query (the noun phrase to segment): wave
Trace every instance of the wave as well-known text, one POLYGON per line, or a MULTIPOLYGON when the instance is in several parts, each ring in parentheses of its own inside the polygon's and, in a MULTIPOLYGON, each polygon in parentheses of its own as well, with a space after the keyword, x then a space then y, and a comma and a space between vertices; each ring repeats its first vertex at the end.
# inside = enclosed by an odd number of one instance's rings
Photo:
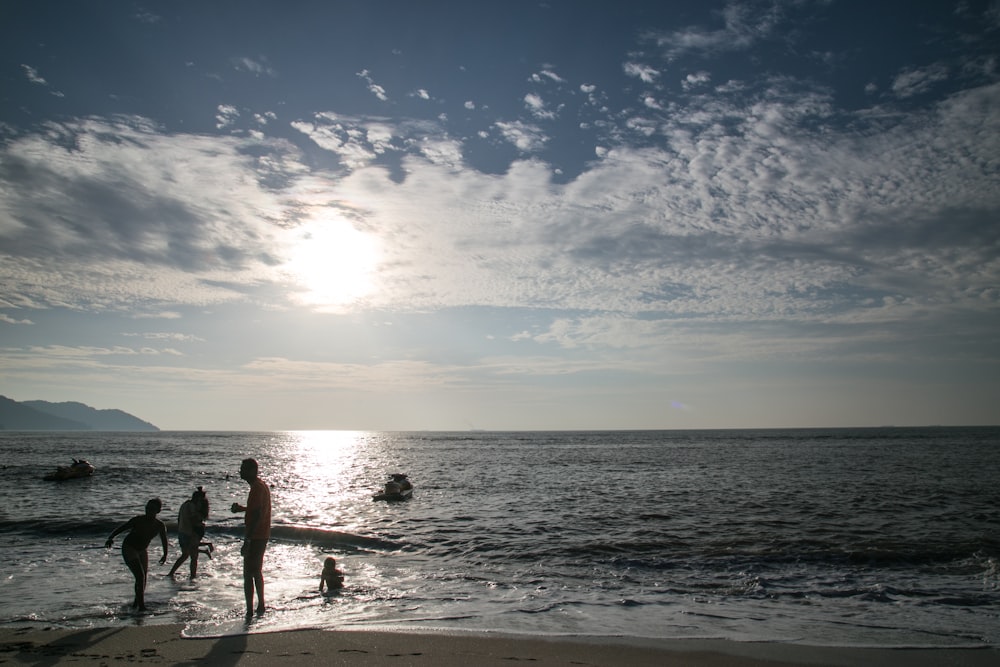
MULTIPOLYGON (((271 540, 307 544, 328 548, 380 550, 400 550, 403 545, 397 542, 373 536, 368 536, 310 526, 275 524, 271 530, 271 540)), ((0 521, 0 533, 12 533, 43 538, 52 538, 53 536, 104 539, 123 522, 106 520, 85 522, 67 519, 42 519, 25 521, 0 521)), ((243 526, 232 524, 228 525, 209 525, 206 535, 208 540, 215 536, 230 536, 238 539, 243 537, 243 526)), ((169 536, 176 532, 176 523, 165 522, 169 536)))
POLYGON ((403 546, 396 542, 376 537, 366 536, 316 527, 279 524, 271 527, 271 540, 277 540, 304 543, 327 547, 350 547, 380 550, 398 550, 403 546))

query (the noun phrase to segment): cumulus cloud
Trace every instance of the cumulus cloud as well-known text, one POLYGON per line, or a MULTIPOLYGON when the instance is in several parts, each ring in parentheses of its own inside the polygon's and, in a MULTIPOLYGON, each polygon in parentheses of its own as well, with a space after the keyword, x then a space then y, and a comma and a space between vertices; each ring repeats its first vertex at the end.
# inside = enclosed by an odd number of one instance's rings
POLYGON ((461 143, 446 137, 426 137, 419 142, 419 154, 432 163, 457 168, 461 166, 463 161, 463 148, 461 143))
POLYGON ((544 100, 538 95, 533 93, 525 94, 524 101, 525 107, 536 119, 549 120, 553 119, 557 116, 554 111, 547 109, 544 100))
POLYGON ((542 130, 537 126, 519 121, 497 122, 495 126, 506 140, 514 145, 522 152, 529 153, 540 149, 548 139, 542 130))
POLYGON ((240 117, 239 111, 234 106, 228 105, 218 105, 216 115, 216 129, 224 129, 232 127, 240 117))
POLYGON ((342 120, 332 113, 322 113, 316 115, 313 121, 293 121, 290 126, 307 136, 321 148, 337 154, 346 167, 355 169, 370 163, 377 155, 375 147, 370 144, 364 127, 347 119, 342 120))
POLYGON ((705 85, 709 83, 711 79, 710 73, 701 70, 700 72, 688 74, 682 82, 682 85, 685 90, 689 90, 693 88, 705 85))
POLYGON ((265 126, 269 123, 277 119, 276 113, 272 112, 266 112, 262 113, 256 113, 252 116, 257 125, 261 126, 265 126))
POLYGON ((445 153, 454 154, 454 150, 441 148, 451 142, 438 123, 423 121, 392 121, 383 117, 364 117, 350 116, 328 112, 319 112, 309 120, 296 120, 291 123, 292 127, 308 137, 319 147, 336 154, 346 169, 358 169, 370 164, 379 157, 388 153, 402 151, 415 146, 418 153, 425 149, 439 156, 445 153), (426 148, 435 145, 440 148, 426 148))

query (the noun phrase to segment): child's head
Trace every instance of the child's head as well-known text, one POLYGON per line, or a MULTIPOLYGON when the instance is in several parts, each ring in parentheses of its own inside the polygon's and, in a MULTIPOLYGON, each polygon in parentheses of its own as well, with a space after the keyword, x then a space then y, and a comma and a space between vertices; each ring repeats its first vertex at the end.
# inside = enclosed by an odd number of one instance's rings
POLYGON ((335 558, 331 557, 327 557, 324 562, 324 570, 332 570, 336 568, 336 562, 335 558))

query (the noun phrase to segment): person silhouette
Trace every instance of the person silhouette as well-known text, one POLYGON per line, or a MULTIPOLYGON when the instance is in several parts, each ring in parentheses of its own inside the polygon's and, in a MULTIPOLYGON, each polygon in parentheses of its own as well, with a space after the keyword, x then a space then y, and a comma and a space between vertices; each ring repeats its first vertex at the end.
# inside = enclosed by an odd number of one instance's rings
POLYGON ((172 577, 181 565, 190 558, 190 578, 194 579, 197 575, 199 548, 205 532, 205 521, 208 515, 208 503, 206 494, 202 487, 198 487, 190 499, 183 502, 178 510, 178 541, 182 552, 167 575, 172 577))
POLYGON ((157 498, 153 498, 146 503, 144 515, 135 516, 114 530, 105 543, 106 548, 111 549, 114 537, 123 532, 129 531, 122 543, 121 551, 124 562, 132 573, 135 580, 134 587, 135 595, 132 607, 140 611, 145 611, 144 594, 147 582, 148 566, 148 546, 156 534, 160 536, 163 550, 163 554, 159 562, 165 565, 168 548, 165 524, 155 516, 162 510, 162 502, 157 498))
POLYGON ((335 558, 331 557, 327 557, 324 562, 324 566, 320 577, 319 590, 322 594, 325 586, 329 594, 334 591, 343 587, 344 575, 342 571, 337 568, 337 564, 335 558))
POLYGON ((241 512, 245 513, 245 537, 241 552, 244 559, 243 575, 244 579, 244 591, 248 618, 255 612, 259 616, 265 613, 263 567, 263 561, 271 529, 271 498, 269 486, 258 475, 259 469, 258 462, 251 457, 241 461, 240 477, 248 483, 250 487, 246 507, 234 502, 231 507, 231 512, 236 513, 241 512), (255 588, 257 597, 257 607, 253 605, 255 588))

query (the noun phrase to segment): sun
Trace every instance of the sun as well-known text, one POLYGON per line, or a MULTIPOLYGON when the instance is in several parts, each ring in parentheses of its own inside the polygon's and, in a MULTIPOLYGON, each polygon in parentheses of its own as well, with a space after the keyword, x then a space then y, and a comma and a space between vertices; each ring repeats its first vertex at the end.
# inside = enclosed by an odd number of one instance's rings
POLYGON ((321 308, 340 309, 371 294, 375 288, 374 278, 380 255, 379 243, 376 236, 359 231, 345 219, 333 216, 316 218, 294 229, 286 251, 287 261, 282 268, 300 288, 296 298, 304 304, 321 308))

